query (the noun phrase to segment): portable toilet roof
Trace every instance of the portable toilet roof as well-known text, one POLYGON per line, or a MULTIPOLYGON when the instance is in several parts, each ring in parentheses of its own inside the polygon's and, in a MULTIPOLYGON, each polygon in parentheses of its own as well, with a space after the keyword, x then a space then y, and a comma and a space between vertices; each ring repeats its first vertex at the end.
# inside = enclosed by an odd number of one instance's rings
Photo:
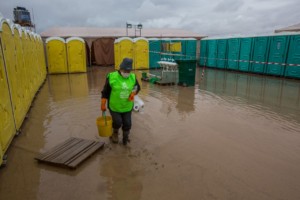
POLYGON ((8 24, 10 29, 11 29, 11 33, 14 34, 13 28, 12 30, 10 24, 8 21, 8 19, 2 18, 0 22, 0 32, 4 31, 2 29, 3 23, 7 23, 8 24))
POLYGON ((54 40, 58 40, 63 42, 66 43, 64 39, 60 37, 50 37, 48 38, 47 38, 45 42, 46 44, 51 41, 54 40))
POLYGON ((86 42, 81 38, 79 37, 71 37, 67 39, 66 42, 67 43, 74 40, 78 40, 84 43, 86 42))
POLYGON ((134 38, 133 41, 134 42, 141 40, 144 40, 148 42, 148 39, 147 39, 143 37, 137 37, 139 38, 134 38))
POLYGON ((20 37, 22 37, 22 28, 19 24, 15 24, 15 28, 18 29, 20 37))
POLYGON ((133 40, 131 38, 127 37, 120 37, 122 38, 118 38, 115 42, 116 44, 116 42, 120 42, 124 40, 129 40, 133 42, 133 40))

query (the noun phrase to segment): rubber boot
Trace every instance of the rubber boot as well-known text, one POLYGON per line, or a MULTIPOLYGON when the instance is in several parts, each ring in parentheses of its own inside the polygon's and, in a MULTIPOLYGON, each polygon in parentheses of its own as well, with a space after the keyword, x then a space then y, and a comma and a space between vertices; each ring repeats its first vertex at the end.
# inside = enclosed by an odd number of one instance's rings
POLYGON ((129 133, 131 132, 127 131, 123 131, 123 145, 127 145, 128 142, 130 142, 129 137, 129 133))
POLYGON ((113 143, 118 143, 119 142, 118 133, 118 129, 113 129, 113 133, 111 137, 113 143))

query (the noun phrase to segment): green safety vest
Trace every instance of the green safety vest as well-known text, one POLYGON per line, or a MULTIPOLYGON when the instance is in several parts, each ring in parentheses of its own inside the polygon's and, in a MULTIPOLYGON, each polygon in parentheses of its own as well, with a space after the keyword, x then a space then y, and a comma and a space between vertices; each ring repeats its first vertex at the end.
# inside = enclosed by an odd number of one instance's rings
POLYGON ((123 113, 124 112, 128 112, 132 110, 134 104, 133 101, 129 101, 128 99, 136 83, 136 79, 135 74, 131 73, 129 77, 128 78, 124 78, 118 71, 110 73, 109 72, 108 77, 109 83, 111 87, 111 91, 109 99, 109 107, 112 111, 117 112, 123 113))

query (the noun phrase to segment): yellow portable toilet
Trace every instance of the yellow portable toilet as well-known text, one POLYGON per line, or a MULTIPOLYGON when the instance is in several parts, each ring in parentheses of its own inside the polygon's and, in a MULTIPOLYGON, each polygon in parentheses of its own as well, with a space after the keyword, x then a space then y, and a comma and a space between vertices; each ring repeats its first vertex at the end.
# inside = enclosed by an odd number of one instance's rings
POLYGON ((118 57, 119 62, 118 65, 115 65, 115 69, 119 69, 119 66, 123 59, 123 58, 127 57, 128 58, 132 58, 133 60, 133 40, 131 38, 127 37, 121 37, 123 38, 119 38, 118 41, 119 45, 118 43, 119 59, 118 57))
POLYGON ((27 70, 29 73, 29 92, 30 102, 32 101, 35 95, 35 87, 34 83, 35 83, 34 79, 35 75, 34 65, 33 50, 33 44, 34 40, 32 36, 32 33, 28 30, 26 30, 28 38, 27 45, 27 56, 28 62, 26 68, 27 66, 27 70))
POLYGON ((23 53, 23 63, 26 79, 27 80, 23 83, 25 88, 24 90, 26 106, 27 107, 25 107, 28 111, 31 104, 30 91, 30 72, 31 72, 29 63, 27 62, 29 61, 28 56, 28 47, 27 49, 28 43, 28 37, 26 29, 22 27, 21 30, 22 49, 23 53))
POLYGON ((42 39, 40 35, 38 35, 39 42, 38 43, 38 50, 40 59, 40 63, 39 65, 41 69, 42 75, 41 84, 45 81, 47 72, 45 58, 44 44, 42 39))
POLYGON ((15 69, 13 72, 14 75, 18 81, 16 85, 17 99, 16 104, 17 102, 17 105, 15 109, 15 118, 16 122, 17 130, 19 130, 24 120, 29 107, 27 106, 25 90, 25 84, 27 81, 27 77, 25 71, 23 60, 23 52, 21 36, 22 36, 22 31, 20 35, 21 28, 13 24, 11 27, 14 32, 15 55, 15 59, 16 61, 15 65, 15 69))
POLYGON ((114 43, 114 57, 115 69, 117 69, 120 64, 120 52, 119 43, 119 39, 116 39, 114 43))
POLYGON ((149 69, 149 44, 147 39, 146 38, 138 37, 140 38, 136 38, 133 40, 134 52, 134 57, 133 55, 134 61, 134 69, 149 69))
MULTIPOLYGON (((12 43, 13 39, 11 30, 9 25, 5 19, 0 18, 0 40, 1 38, 0 50, 0 92, 1 96, 0 107, 0 157, 2 157, 8 147, 16 132, 15 122, 14 122, 12 106, 10 98, 10 93, 6 74, 6 68, 10 66, 6 66, 6 60, 10 60, 2 53, 4 52, 9 56, 8 52, 5 50, 4 46, 8 47, 8 45, 12 43)), ((0 158, 0 165, 2 162, 2 158, 0 158)))
POLYGON ((86 63, 86 51, 85 42, 82 38, 76 37, 71 37, 66 40, 67 49, 68 67, 69 73, 84 72, 88 71, 87 70, 86 63))
POLYGON ((48 73, 52 74, 57 73, 68 73, 67 62, 67 58, 65 41, 63 38, 57 37, 51 37, 47 39, 46 40, 46 47, 48 62, 48 73))

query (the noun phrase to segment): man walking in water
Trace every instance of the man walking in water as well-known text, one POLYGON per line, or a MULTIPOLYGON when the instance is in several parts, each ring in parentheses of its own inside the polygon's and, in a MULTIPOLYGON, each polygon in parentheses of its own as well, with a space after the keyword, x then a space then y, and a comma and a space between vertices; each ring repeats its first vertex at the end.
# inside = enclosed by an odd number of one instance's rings
POLYGON ((119 130, 122 126, 123 136, 122 141, 125 146, 130 141, 129 136, 132 123, 131 120, 131 115, 134 103, 134 95, 138 94, 140 90, 140 86, 138 82, 134 73, 131 73, 133 60, 129 58, 124 58, 120 66, 118 71, 112 72, 107 75, 106 81, 102 91, 101 105, 101 109, 103 112, 106 111, 106 102, 112 118, 113 133, 111 138, 114 143, 119 143, 119 130))

